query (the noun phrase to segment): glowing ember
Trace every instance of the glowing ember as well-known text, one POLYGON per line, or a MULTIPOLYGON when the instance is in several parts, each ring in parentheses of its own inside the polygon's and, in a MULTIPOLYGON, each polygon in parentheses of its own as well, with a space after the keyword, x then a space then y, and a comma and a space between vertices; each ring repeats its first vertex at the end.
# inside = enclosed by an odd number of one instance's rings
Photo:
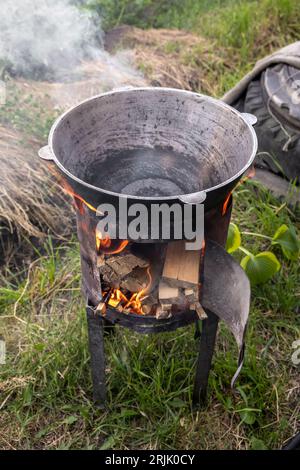
MULTIPOLYGON (((141 315, 145 315, 142 308, 142 302, 148 297, 146 295, 150 288, 152 283, 152 278, 150 270, 150 267, 147 268, 148 280, 149 278, 147 285, 137 293, 132 293, 130 297, 126 296, 120 289, 112 289, 108 301, 107 299, 107 304, 112 307, 115 308, 119 307, 122 312, 123 310, 125 314, 129 312, 141 315)), ((103 297, 107 296, 104 292, 103 297)))

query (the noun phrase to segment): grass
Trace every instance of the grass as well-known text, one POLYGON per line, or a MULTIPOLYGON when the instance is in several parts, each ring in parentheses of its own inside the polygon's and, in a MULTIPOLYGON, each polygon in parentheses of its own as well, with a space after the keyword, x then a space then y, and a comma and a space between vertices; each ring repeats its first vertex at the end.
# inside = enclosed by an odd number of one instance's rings
MULTIPOLYGON (((298 0, 192 0, 138 0, 134 1, 126 0, 87 0, 88 8, 99 13, 103 19, 102 24, 105 29, 109 29, 123 23, 137 26, 143 28, 174 28, 187 30, 207 39, 214 45, 216 52, 221 59, 221 64, 213 65, 212 70, 207 76, 207 80, 216 83, 215 96, 221 96, 249 71, 258 59, 291 42, 299 39, 300 29, 300 4, 298 0)), ((196 61, 199 65, 199 70, 203 73, 201 65, 201 51, 196 48, 188 51, 190 61, 196 61)), ((178 45, 174 44, 169 46, 170 53, 178 45)), ((143 66, 147 69, 147 63, 143 66)))
MULTIPOLYGON (((289 263, 277 252, 283 267, 275 278, 263 286, 253 288, 252 305, 248 332, 246 361, 236 391, 231 393, 229 385, 236 366, 236 346, 230 333, 221 325, 209 386, 209 400, 207 408, 202 411, 193 410, 191 400, 192 387, 197 350, 192 327, 180 329, 173 333, 143 336, 118 328, 115 336, 106 339, 108 392, 108 409, 104 412, 93 409, 84 305, 80 295, 78 246, 75 241, 62 249, 53 249, 50 238, 46 246, 47 255, 36 259, 23 282, 6 279, 0 291, 0 331, 6 339, 8 352, 7 363, 1 370, 0 426, 7 431, 0 436, 0 448, 111 449, 277 448, 296 431, 300 412, 297 380, 298 370, 291 360, 293 341, 299 338, 299 294, 298 289, 299 267, 297 262, 289 263)), ((283 223, 296 223, 296 214, 254 183, 249 182, 240 187, 235 197, 236 202, 233 219, 242 230, 255 230, 270 235, 283 223)), ((266 241, 258 238, 243 237, 243 244, 254 252, 264 249, 266 241)))
MULTIPOLYGON (((229 389, 230 380, 235 370, 237 352, 234 340, 224 325, 220 325, 216 351, 209 383, 209 399, 206 409, 199 411, 192 408, 191 397, 197 348, 192 327, 165 334, 143 336, 118 328, 115 336, 106 339, 108 400, 108 409, 104 411, 95 410, 91 401, 92 394, 84 303, 80 291, 78 244, 75 240, 54 249, 51 237, 31 265, 14 272, 7 270, 0 280, 0 334, 6 340, 7 360, 5 365, 0 365, 0 427, 5 431, 0 434, 0 449, 276 449, 299 429, 299 368, 292 363, 292 342, 300 338, 299 315, 299 263, 286 261, 277 247, 272 247, 282 264, 280 272, 266 284, 253 288, 245 364, 235 391, 229 389)), ((220 95, 236 83, 259 57, 299 35, 299 2, 295 0, 258 0, 166 1, 93 0, 94 9, 105 12, 105 27, 128 22, 143 27, 166 27, 186 29, 210 39, 224 62, 207 77, 215 84, 215 94, 220 95)), ((299 212, 280 202, 251 180, 236 190, 233 217, 241 231, 256 232, 271 236, 280 225, 292 223, 299 230, 299 212)), ((50 114, 33 98, 24 98, 16 89, 8 98, 7 110, 0 115, 1 122, 44 140, 49 128, 50 114)), ((267 240, 242 234, 244 246, 254 253, 270 248, 267 240)), ((198 56, 202 51, 187 50, 184 59, 188 63, 194 62, 201 67, 198 56)), ((173 54, 181 45, 171 43, 166 46, 166 53, 173 54)))
MULTIPOLYGON (((6 80, 6 99, 5 106, 0 106, 0 124, 11 127, 22 132, 24 136, 33 137, 42 142, 47 140, 49 130, 53 122, 60 112, 57 110, 50 110, 45 104, 40 102, 34 94, 30 93, 30 89, 24 92, 24 89, 20 88, 17 83, 12 80, 6 80)), ((24 142, 25 144, 26 139, 25 137, 24 142)))

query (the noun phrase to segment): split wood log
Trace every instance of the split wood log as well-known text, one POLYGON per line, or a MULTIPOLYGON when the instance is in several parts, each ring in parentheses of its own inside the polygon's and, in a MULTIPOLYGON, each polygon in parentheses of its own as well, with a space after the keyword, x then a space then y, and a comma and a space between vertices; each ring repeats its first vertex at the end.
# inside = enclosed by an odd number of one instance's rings
POLYGON ((166 319, 171 317, 172 315, 171 311, 172 305, 173 304, 167 304, 163 305, 160 303, 159 303, 156 310, 156 314, 155 314, 157 319, 166 319))
POLYGON ((198 285, 193 288, 184 289, 184 294, 188 302, 193 303, 199 301, 199 289, 198 285))
POLYGON ((201 250, 185 250, 185 240, 178 241, 168 243, 162 278, 165 283, 172 287, 195 288, 199 283, 199 275, 201 255, 201 250))
MULTIPOLYGON (((149 262, 143 258, 134 254, 128 250, 125 250, 119 254, 110 256, 105 258, 105 263, 98 263, 99 272, 104 283, 110 287, 119 288, 121 282, 126 276, 131 275, 135 268, 146 268, 149 266, 149 262)), ((132 292, 138 291, 140 288, 132 290, 132 292)))
POLYGON ((198 300, 197 302, 190 304, 190 310, 195 310, 200 320, 206 319, 207 317, 207 315, 200 303, 198 300))
POLYGON ((149 280, 146 268, 136 267, 127 275, 120 281, 120 289, 125 290, 127 290, 133 293, 138 292, 139 292, 147 286, 149 280))
POLYGON ((144 315, 149 315, 151 313, 152 307, 152 306, 147 304, 143 304, 142 307, 142 311, 144 315))
POLYGON ((179 288, 175 287, 171 287, 166 283, 164 281, 160 281, 158 291, 158 297, 161 304, 174 304, 178 301, 179 293, 179 288))
POLYGON ((145 315, 155 315, 155 314, 157 307, 158 300, 157 299, 157 291, 154 291, 154 293, 146 294, 146 296, 144 300, 142 302, 142 310, 145 315))

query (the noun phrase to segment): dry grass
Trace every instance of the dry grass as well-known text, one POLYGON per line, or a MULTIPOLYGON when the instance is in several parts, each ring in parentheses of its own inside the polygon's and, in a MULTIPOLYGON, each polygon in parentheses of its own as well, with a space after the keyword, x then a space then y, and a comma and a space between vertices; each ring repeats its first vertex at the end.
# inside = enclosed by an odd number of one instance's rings
POLYGON ((132 84, 137 86, 146 84, 142 75, 130 67, 128 54, 120 54, 120 61, 103 52, 103 60, 83 63, 79 70, 74 70, 65 82, 49 82, 7 77, 6 83, 7 97, 5 105, 0 107, 0 164, 1 168, 0 181, 0 252, 4 259, 0 265, 14 258, 15 251, 25 244, 28 245, 27 240, 32 237, 39 239, 43 238, 49 233, 54 236, 61 236, 70 232, 70 202, 50 174, 46 166, 40 163, 37 152, 40 147, 46 144, 49 128, 58 114, 69 107, 89 97, 107 90, 116 86, 132 84))
POLYGON ((216 77, 221 68, 229 68, 222 57, 222 52, 219 47, 218 54, 215 50, 214 42, 191 33, 179 30, 157 29, 142 30, 136 27, 123 27, 115 29, 108 33, 107 43, 110 50, 120 47, 130 47, 136 64, 143 73, 150 84, 154 86, 162 86, 180 88, 211 94, 215 94, 216 88, 216 77))
POLYGON ((134 55, 129 51, 121 51, 114 57, 103 51, 103 57, 100 55, 98 60, 92 61, 85 61, 76 69, 70 72, 69 76, 62 77, 62 81, 53 82, 29 80, 24 81, 20 78, 13 80, 15 86, 19 92, 28 96, 30 93, 34 100, 44 106, 50 112, 54 110, 61 112, 71 107, 88 98, 115 88, 126 86, 142 86, 147 84, 141 72, 132 67, 130 63, 134 61, 134 55))
POLYGON ((36 140, 32 139, 24 145, 24 138, 20 132, 0 125, 0 164, 1 168, 0 179, 0 211, 1 243, 5 261, 9 261, 17 245, 16 239, 35 237, 44 238, 49 232, 55 236, 61 236, 69 226, 69 217, 66 211, 65 196, 57 189, 57 185, 45 167, 40 164, 37 155, 37 151, 40 145, 36 140))

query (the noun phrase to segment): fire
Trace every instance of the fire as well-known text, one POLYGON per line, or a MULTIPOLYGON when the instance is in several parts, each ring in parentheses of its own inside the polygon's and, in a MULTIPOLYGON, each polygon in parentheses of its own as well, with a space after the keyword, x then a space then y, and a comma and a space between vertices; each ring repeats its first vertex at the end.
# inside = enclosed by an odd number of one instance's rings
POLYGON ((83 211, 81 204, 83 204, 87 206, 88 208, 94 212, 97 212, 97 209, 89 203, 83 198, 79 195, 73 191, 69 184, 64 180, 61 181, 63 182, 62 185, 64 190, 77 201, 79 201, 80 205, 76 204, 76 205, 82 215, 83 211))
MULTIPOLYGON (((103 297, 108 305, 114 308, 118 308, 125 313, 130 312, 143 315, 142 302, 147 296, 147 291, 149 290, 152 283, 152 278, 149 266, 147 269, 148 280, 147 285, 138 292, 132 293, 130 297, 124 294, 120 289, 114 288, 107 292, 103 293, 103 297)), ((119 254, 129 244, 128 240, 124 240, 115 242, 108 236, 103 237, 100 232, 96 231, 96 248, 98 254, 107 255, 119 254)))
POLYGON ((233 191, 230 191, 225 200, 222 207, 222 216, 224 216, 226 214, 230 200, 231 200, 232 192, 233 191))
POLYGON ((120 307, 121 311, 125 311, 126 314, 129 311, 136 314, 144 315, 142 307, 142 303, 147 297, 147 293, 151 286, 152 282, 152 278, 150 268, 151 267, 147 267, 148 281, 147 285, 138 292, 132 294, 129 299, 120 289, 112 289, 111 293, 107 302, 109 306, 115 308, 120 307))
MULTIPOLYGON (((148 281, 147 285, 138 292, 134 293, 128 298, 120 289, 113 288, 108 291, 103 293, 103 301, 108 305, 114 308, 120 307, 127 312, 130 311, 137 314, 143 315, 142 302, 147 297, 147 293, 151 286, 152 282, 152 278, 150 270, 150 267, 147 268, 148 281)), ((98 254, 111 255, 120 253, 125 249, 128 244, 128 240, 114 241, 107 235, 104 238, 100 232, 96 231, 96 248, 98 254)), ((54 175, 58 178, 61 186, 65 191, 68 194, 73 197, 76 207, 82 215, 84 211, 83 204, 95 213, 98 210, 74 191, 64 178, 61 177, 57 174, 54 175)))
POLYGON ((247 174, 243 180, 241 181, 243 182, 248 179, 251 179, 255 177, 255 168, 253 164, 249 169, 248 173, 247 174))
POLYGON ((123 301, 127 303, 128 301, 127 297, 118 289, 113 289, 108 300, 108 304, 113 307, 115 308, 119 305, 121 301, 123 301))
MULTIPOLYGON (((237 185, 243 184, 243 183, 249 179, 252 179, 255 175, 255 169, 254 165, 252 165, 249 170, 245 177, 240 180, 237 185)), ((222 207, 222 216, 224 216, 226 214, 230 200, 231 196, 233 191, 230 191, 228 195, 227 195, 222 207)))
POLYGON ((107 235, 104 238, 100 232, 96 231, 96 248, 98 253, 110 255, 115 254, 117 254, 123 251, 129 243, 128 240, 114 241, 107 235))
POLYGON ((200 272, 199 289, 203 288, 202 287, 204 275, 204 271, 203 266, 205 253, 206 245, 205 239, 204 238, 202 244, 201 248, 200 263, 201 270, 200 268, 200 272))
MULTIPOLYGON (((77 208, 81 214, 83 214, 83 210, 82 203, 86 206, 91 210, 96 213, 97 209, 74 191, 66 180, 66 179, 61 176, 57 171, 57 170, 53 168, 52 164, 49 168, 52 173, 58 181, 59 184, 66 193, 72 197, 73 197, 77 208)), ((99 212, 98 210, 98 214, 100 214, 99 212)))

